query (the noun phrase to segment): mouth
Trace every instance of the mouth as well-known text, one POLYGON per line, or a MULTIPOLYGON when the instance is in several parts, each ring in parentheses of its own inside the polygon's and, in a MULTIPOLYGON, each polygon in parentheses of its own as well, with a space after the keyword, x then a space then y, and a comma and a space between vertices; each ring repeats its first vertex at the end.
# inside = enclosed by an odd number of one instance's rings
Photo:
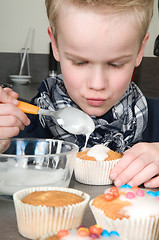
POLYGON ((103 105, 105 103, 106 99, 96 98, 88 98, 86 99, 88 104, 92 106, 99 107, 103 105))

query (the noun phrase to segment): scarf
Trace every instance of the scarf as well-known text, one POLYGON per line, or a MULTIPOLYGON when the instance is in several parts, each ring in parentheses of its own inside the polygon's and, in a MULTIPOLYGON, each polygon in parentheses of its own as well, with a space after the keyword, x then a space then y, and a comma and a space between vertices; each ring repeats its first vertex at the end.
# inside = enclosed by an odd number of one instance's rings
MULTIPOLYGON (((141 140, 141 137, 147 123, 148 115, 147 103, 145 98, 139 88, 134 84, 136 83, 131 82, 127 90, 121 99, 106 113, 102 116, 99 117, 91 116, 95 124, 95 130, 90 136, 87 145, 88 148, 96 144, 103 144, 107 146, 113 150, 118 152, 122 152, 129 148, 133 145, 141 140)), ((54 111, 67 106, 71 106, 79 109, 79 107, 76 103, 72 101, 68 94, 63 82, 62 75, 55 76, 57 77, 44 79, 39 89, 40 96, 37 100, 37 105, 44 109, 48 109, 54 111)), ((85 146, 84 145, 86 137, 83 135, 74 135, 69 133, 63 129, 59 126, 54 118, 50 116, 44 116, 40 115, 40 121, 43 127, 47 126, 50 130, 52 134, 54 139, 59 139, 77 144, 80 149, 85 146)))

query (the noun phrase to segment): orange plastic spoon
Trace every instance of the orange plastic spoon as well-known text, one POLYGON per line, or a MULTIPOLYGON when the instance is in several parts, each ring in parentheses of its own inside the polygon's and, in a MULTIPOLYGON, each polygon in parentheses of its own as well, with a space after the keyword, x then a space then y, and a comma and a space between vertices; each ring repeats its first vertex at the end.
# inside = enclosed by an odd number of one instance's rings
POLYGON ((87 115, 87 114, 80 110, 76 108, 72 107, 68 107, 62 108, 57 111, 43 109, 31 104, 25 102, 19 101, 19 104, 16 106, 24 112, 26 113, 35 114, 46 115, 54 117, 59 125, 64 129, 69 132, 76 135, 84 134, 86 135, 90 134, 94 131, 95 127, 94 123, 90 116, 87 115))

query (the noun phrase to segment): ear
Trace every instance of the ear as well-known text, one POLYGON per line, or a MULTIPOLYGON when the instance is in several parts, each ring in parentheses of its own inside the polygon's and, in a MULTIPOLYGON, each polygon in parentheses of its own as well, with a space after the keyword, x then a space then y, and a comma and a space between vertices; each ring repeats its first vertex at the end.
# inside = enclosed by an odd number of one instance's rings
POLYGON ((51 27, 48 28, 48 33, 51 41, 54 58, 57 60, 55 61, 59 61, 60 60, 59 55, 59 54, 56 42, 54 37, 52 33, 51 27))
POLYGON ((140 64, 142 60, 144 52, 145 47, 147 42, 149 38, 149 34, 148 32, 145 36, 144 40, 143 41, 139 52, 137 57, 135 66, 138 67, 140 64))

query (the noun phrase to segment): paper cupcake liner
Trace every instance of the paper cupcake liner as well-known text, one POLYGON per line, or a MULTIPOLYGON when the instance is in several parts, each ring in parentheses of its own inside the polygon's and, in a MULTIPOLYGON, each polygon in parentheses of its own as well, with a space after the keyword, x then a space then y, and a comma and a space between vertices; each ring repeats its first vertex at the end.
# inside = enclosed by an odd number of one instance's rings
POLYGON ((136 218, 131 218, 127 219, 127 218, 113 220, 106 216, 102 210, 98 209, 92 205, 93 200, 91 200, 89 204, 90 207, 95 219, 97 224, 101 226, 103 228, 108 230, 109 231, 117 231, 120 235, 121 238, 128 240, 158 240, 159 238, 159 227, 158 229, 159 223, 159 216, 143 217, 144 218, 138 217, 136 214, 136 218))
POLYGON ((95 161, 85 160, 78 158, 76 158, 76 161, 74 171, 75 173, 75 177, 77 181, 85 184, 96 185, 108 185, 113 183, 113 182, 109 177, 110 172, 113 167, 120 159, 113 160, 107 161, 95 161))
POLYGON ((61 229, 70 229, 78 227, 81 223, 84 215, 85 209, 89 201, 90 197, 89 195, 80 191, 73 189, 68 188, 50 187, 39 187, 33 188, 25 189, 21 191, 17 192, 13 195, 14 202, 16 213, 18 228, 20 234, 25 237, 31 239, 37 239, 43 235, 50 232, 55 233, 61 229), (35 206, 26 204, 21 201, 25 196, 35 191, 49 191, 52 190, 61 191, 73 193, 82 197, 85 200, 77 204, 61 207, 57 207, 35 206))

